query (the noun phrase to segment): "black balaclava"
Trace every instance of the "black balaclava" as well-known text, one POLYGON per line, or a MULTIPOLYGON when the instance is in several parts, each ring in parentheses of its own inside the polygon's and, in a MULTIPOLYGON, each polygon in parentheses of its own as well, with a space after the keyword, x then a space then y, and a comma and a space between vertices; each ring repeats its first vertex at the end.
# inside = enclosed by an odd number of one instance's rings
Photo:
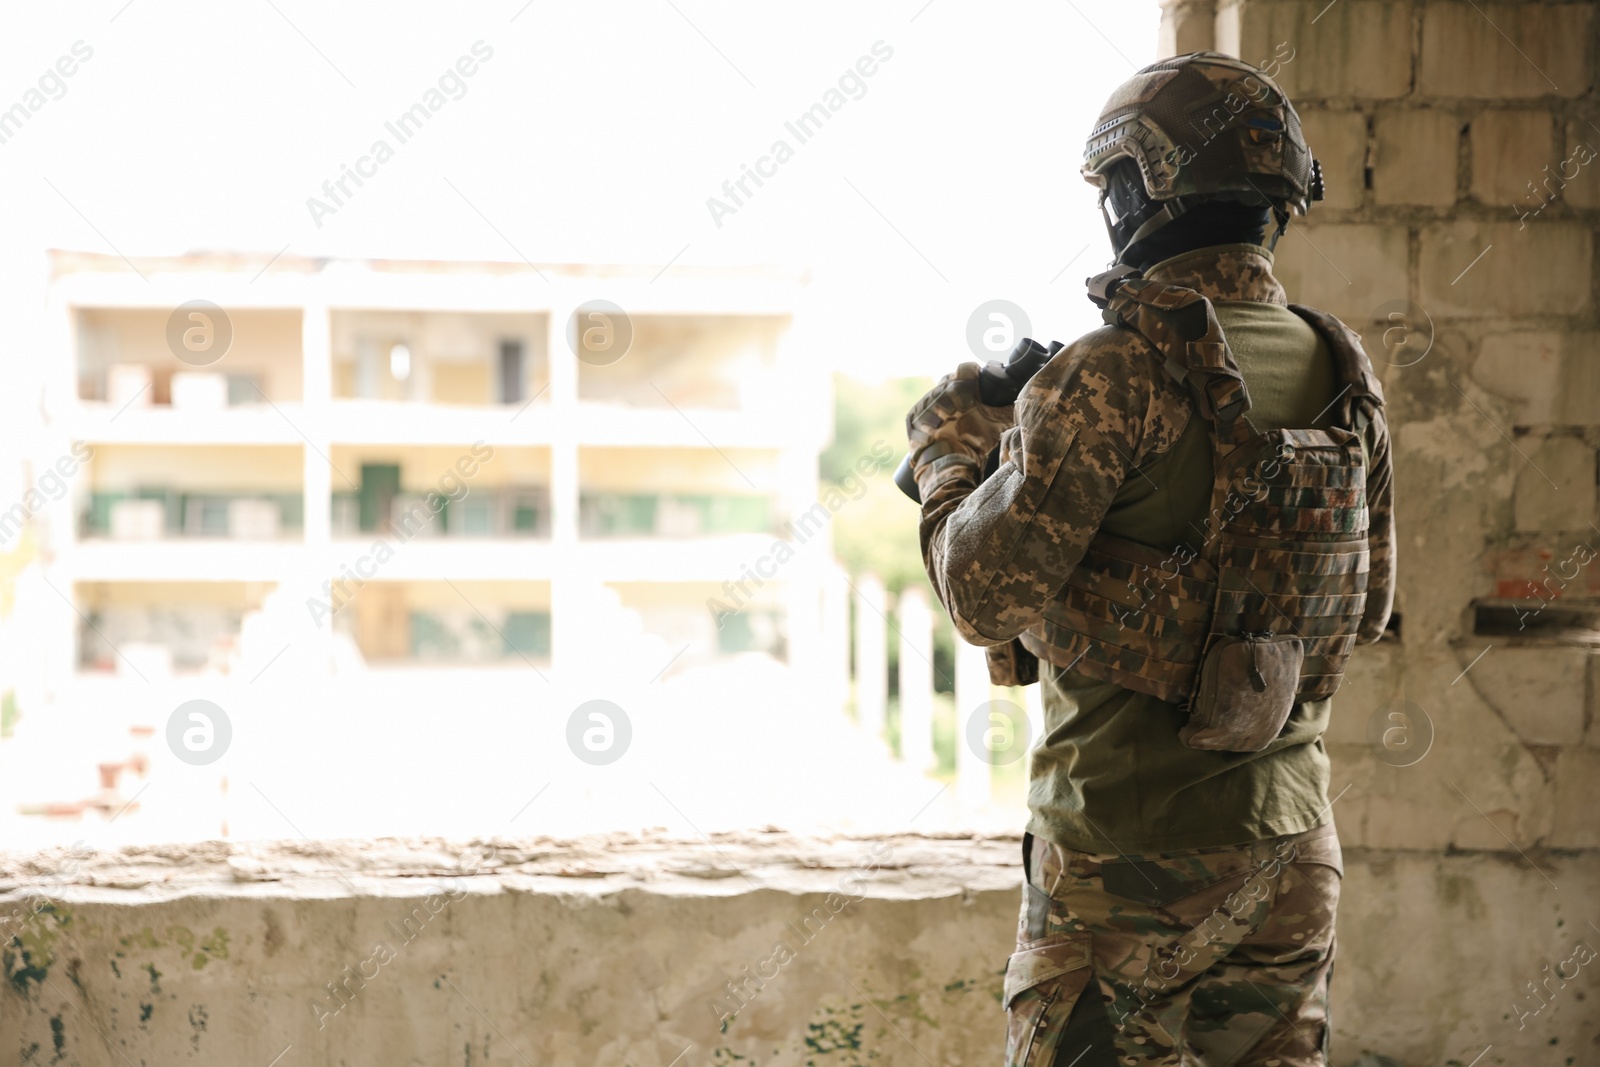
POLYGON ((1210 198, 1193 203, 1185 212, 1132 245, 1120 247, 1140 226, 1164 207, 1163 202, 1148 199, 1136 162, 1121 158, 1107 170, 1106 208, 1113 221, 1109 223, 1113 248, 1122 247, 1118 262, 1144 270, 1160 261, 1194 249, 1220 244, 1241 243, 1268 245, 1267 232, 1273 221, 1269 206, 1247 204, 1239 201, 1210 198))

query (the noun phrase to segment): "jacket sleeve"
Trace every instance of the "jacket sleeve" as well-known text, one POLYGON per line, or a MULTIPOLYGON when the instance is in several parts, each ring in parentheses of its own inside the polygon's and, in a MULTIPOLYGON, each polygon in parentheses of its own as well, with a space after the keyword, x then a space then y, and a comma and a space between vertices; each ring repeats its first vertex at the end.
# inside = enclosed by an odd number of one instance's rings
POLYGON ((1377 642, 1386 628, 1394 603, 1396 566, 1391 441, 1384 409, 1379 405, 1369 425, 1370 436, 1369 453, 1371 460, 1366 481, 1369 528, 1369 570, 1364 615, 1357 632, 1357 642, 1363 644, 1377 642))
POLYGON ((1034 377, 1017 401, 1017 425, 1002 436, 999 469, 982 484, 980 462, 964 456, 946 456, 924 489, 920 534, 925 566, 931 582, 963 638, 976 645, 1001 645, 1036 625, 1082 555, 1125 479, 1146 455, 1169 448, 1187 420, 1188 405, 1174 402, 1165 375, 1158 371, 1148 344, 1130 331, 1110 327, 1090 334, 1061 352, 1034 377))

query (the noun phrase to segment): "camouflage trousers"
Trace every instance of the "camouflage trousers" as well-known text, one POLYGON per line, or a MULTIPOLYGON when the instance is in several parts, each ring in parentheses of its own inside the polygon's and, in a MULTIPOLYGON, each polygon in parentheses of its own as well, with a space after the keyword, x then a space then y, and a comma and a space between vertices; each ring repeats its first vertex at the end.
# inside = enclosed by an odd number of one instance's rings
POLYGON ((1104 1067, 1108 1065, 1191 1067, 1326 1067, 1328 1039, 1328 987, 1335 950, 1334 928, 1343 864, 1332 824, 1307 832, 1243 845, 1136 856, 1084 853, 1026 834, 1023 847, 1026 876, 1016 951, 1008 960, 1003 991, 1008 1021, 1006 1067, 1104 1067))

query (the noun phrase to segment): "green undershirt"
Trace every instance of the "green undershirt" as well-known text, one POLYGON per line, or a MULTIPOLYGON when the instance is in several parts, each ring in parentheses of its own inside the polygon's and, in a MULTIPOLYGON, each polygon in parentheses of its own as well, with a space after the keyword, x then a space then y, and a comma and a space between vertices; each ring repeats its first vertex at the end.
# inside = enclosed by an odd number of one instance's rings
MULTIPOLYGON (((1284 734, 1259 753, 1224 753, 1187 749, 1177 738, 1187 716, 1174 704, 1041 662, 1040 675, 1046 735, 1030 754, 1030 832, 1080 851, 1135 855, 1242 843, 1312 829, 1330 820, 1327 792, 1329 765, 1321 738, 1328 722, 1331 700, 1297 704, 1284 734)), ((1252 402, 1249 419, 1257 430, 1331 425, 1331 415, 1321 415, 1339 391, 1332 355, 1315 330, 1282 304, 1214 300, 1217 316, 1246 381, 1252 402)), ((1166 550, 1199 542, 1198 525, 1208 511, 1212 482, 1212 451, 1204 421, 1195 416, 1170 451, 1151 458, 1123 484, 1101 527, 1110 534, 1166 550)))

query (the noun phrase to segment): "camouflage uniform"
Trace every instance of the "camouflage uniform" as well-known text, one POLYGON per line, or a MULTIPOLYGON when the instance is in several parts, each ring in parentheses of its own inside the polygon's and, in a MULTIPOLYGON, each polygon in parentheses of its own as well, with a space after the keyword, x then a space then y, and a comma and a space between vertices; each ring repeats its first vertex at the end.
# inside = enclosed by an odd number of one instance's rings
MULTIPOLYGON (((1319 784, 1315 807, 1288 824, 1309 829, 1238 845, 1119 854, 1108 840, 1090 852, 1030 834, 1029 870, 1016 951, 1006 968, 1007 1067, 1095 1067, 1099 1064, 1277 1064, 1286 1067, 1326 1064, 1327 999, 1341 867, 1325 791, 1319 784)), ((1016 630, 1053 662, 1052 648, 1073 639, 1051 621, 1063 584, 1100 531, 1108 508, 1139 469, 1174 448, 1195 412, 1188 395, 1162 368, 1160 353, 1129 329, 1109 327, 1081 338, 1040 371, 1018 401, 1016 426, 1004 432, 999 471, 980 483, 976 460, 955 449, 919 468, 929 573, 963 637, 1024 656, 1016 630)), ((1366 429, 1373 556, 1362 637, 1376 639, 1392 604, 1392 513, 1386 428, 1381 419, 1366 429)), ((1287 302, 1262 250, 1241 247, 1192 253, 1178 281, 1215 300, 1287 302)), ((1262 753, 1230 758, 1265 761, 1315 749, 1328 715, 1325 702, 1299 705, 1283 736, 1262 753)), ((1095 807, 1083 816, 1121 842, 1126 832, 1095 807)), ((1117 757, 1078 746, 1074 764, 1117 757)), ((1165 717, 1147 716, 1144 731, 1167 729, 1165 717)), ((1052 683, 1064 668, 1048 663, 1052 683)), ((1047 715, 1057 690, 1046 691, 1047 715)))
MULTIPOLYGON (((921 542, 929 576, 963 639, 992 647, 1028 634, 1028 650, 1064 666, 1075 661, 1080 650, 1066 633, 1058 634, 1049 609, 1059 599, 1065 579, 1081 561, 1123 485, 1151 460, 1174 449, 1196 412, 1189 391, 1166 370, 1166 356, 1139 333, 1124 326, 1108 326, 1085 335, 1053 357, 1028 384, 1015 405, 1015 425, 999 434, 1000 466, 991 478, 982 479, 984 447, 948 436, 923 449, 934 458, 920 459, 915 469, 922 496, 921 542)), ((1359 639, 1372 642, 1383 632, 1393 601, 1393 516, 1388 432, 1380 407, 1363 432, 1370 472, 1366 479, 1370 562, 1359 639)), ((1288 303, 1264 249, 1238 244, 1191 257, 1181 283, 1209 300, 1288 303)), ((913 409, 909 418, 914 449, 922 432, 917 420, 937 412, 933 403, 913 409)))
MULTIPOLYGON (((1033 755, 1024 898, 1017 948, 1006 967, 1007 1067, 1094 1067, 1098 1064, 1310 1065, 1327 1063, 1327 999, 1341 871, 1321 737, 1350 645, 1377 640, 1393 607, 1394 541, 1389 439, 1380 389, 1356 337, 1328 314, 1289 305, 1272 272, 1269 246, 1217 245, 1170 258, 1140 274, 1121 264, 1090 282, 1108 324, 1056 353, 1021 392, 1011 420, 978 402, 974 364, 942 380, 906 418, 912 465, 923 507, 920 531, 927 574, 964 640, 988 647, 993 680, 1028 685, 1045 675, 1046 733, 1033 755), (1245 743, 1196 743, 1194 722, 1207 712, 1196 669, 1246 705, 1249 686, 1285 694, 1279 717, 1245 743), (1252 374, 1270 380, 1276 355, 1333 371, 1261 406, 1258 434, 1244 377, 1220 321, 1261 322, 1254 338, 1292 337, 1294 346, 1253 352, 1252 374), (1264 443, 1285 443, 1317 452, 1220 521, 1210 522, 1234 480, 1244 481, 1264 443), (1254 660, 1248 674, 1206 675, 1207 651, 1294 637, 1293 659, 1254 660), (1195 463, 1195 428, 1203 420, 1210 468, 1195 463), (985 480, 984 457, 997 442, 999 468, 985 480), (1138 512, 1158 534, 1127 525, 1138 512), (1166 573, 1175 552, 1193 549, 1166 573)), ((1114 95, 1089 141, 1084 176, 1107 191, 1109 167, 1133 158, 1152 207, 1106 213, 1118 255, 1211 197, 1270 205, 1280 228, 1321 196, 1321 179, 1288 100, 1269 77, 1233 59, 1205 52, 1146 67, 1114 95)))
POLYGON ((1016 950, 1007 967, 1004 993, 1008 1016, 1006 1067, 1103 1067, 1114 1064, 1301 1067, 1326 1064, 1328 1036, 1327 994, 1334 953, 1334 921, 1343 870, 1337 836, 1331 826, 1240 847, 1202 849, 1146 856, 1078 852, 1029 835, 1024 842, 1026 879, 1016 950))

